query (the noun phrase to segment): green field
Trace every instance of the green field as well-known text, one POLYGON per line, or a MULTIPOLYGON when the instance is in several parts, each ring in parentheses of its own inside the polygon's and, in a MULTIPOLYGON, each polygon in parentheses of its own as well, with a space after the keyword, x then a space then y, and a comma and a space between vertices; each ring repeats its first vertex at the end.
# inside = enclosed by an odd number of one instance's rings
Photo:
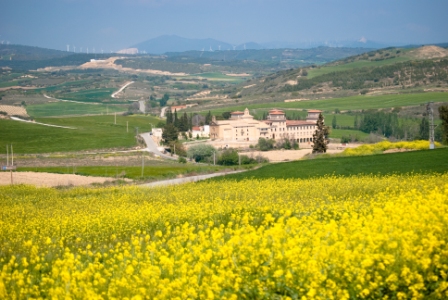
POLYGON ((67 102, 63 101, 58 102, 54 102, 42 104, 30 105, 27 106, 27 111, 30 116, 35 118, 44 117, 62 116, 69 115, 79 115, 102 114, 127 111, 128 107, 127 105, 118 105, 96 104, 67 102))
POLYGON ((230 76, 218 72, 214 73, 210 72, 211 73, 203 73, 193 74, 190 76, 199 77, 206 78, 206 79, 214 81, 227 81, 238 82, 246 80, 246 79, 251 76, 246 77, 230 76))
MULTIPOLYGON (((329 99, 294 102, 284 102, 266 103, 241 105, 211 110, 212 114, 220 115, 224 112, 229 111, 244 110, 246 107, 252 110, 255 109, 269 109, 273 108, 286 109, 319 109, 328 112, 332 112, 337 108, 341 110, 355 110, 389 108, 424 104, 430 101, 437 102, 448 102, 448 93, 442 92, 430 92, 426 93, 402 94, 382 95, 378 96, 362 95, 349 97, 329 99)), ((423 106, 422 111, 426 109, 423 106)))
POLYGON ((370 135, 368 134, 358 130, 340 129, 331 129, 329 138, 342 138, 342 136, 348 137, 351 136, 355 136, 362 140, 362 139, 367 137, 370 135))
POLYGON ((344 114, 323 114, 324 117, 326 122, 325 121, 326 125, 331 126, 333 118, 336 116, 336 120, 337 126, 342 126, 346 127, 348 126, 353 127, 354 125, 355 116, 344 114))
POLYGON ((347 176, 365 174, 383 175, 394 174, 417 173, 427 173, 431 172, 446 173, 448 170, 448 148, 439 148, 441 149, 413 151, 400 153, 383 154, 366 156, 346 157, 330 157, 326 158, 305 160, 267 165, 252 171, 224 176, 209 180, 242 180, 248 178, 264 179, 269 178, 299 178, 303 179, 323 176, 328 175, 347 176))
POLYGON ((11 86, 15 86, 19 85, 18 81, 11 81, 7 82, 0 82, 0 88, 11 87, 11 86))
POLYGON ((222 171, 226 167, 216 166, 210 166, 200 165, 167 163, 163 165, 146 165, 144 168, 143 177, 141 176, 142 172, 142 166, 94 166, 74 167, 70 166, 64 167, 24 167, 16 169, 19 171, 23 171, 44 172, 66 174, 74 174, 90 176, 111 177, 123 177, 131 179, 140 179, 144 180, 173 178, 178 175, 197 174, 209 173, 222 171))
POLYGON ((307 78, 311 79, 320 75, 327 74, 333 72, 337 72, 350 70, 359 68, 368 67, 378 67, 386 65, 389 65, 397 63, 411 60, 412 58, 404 56, 394 58, 390 59, 386 59, 379 61, 372 61, 362 60, 344 64, 335 66, 325 66, 317 68, 310 69, 308 72, 307 78))
POLYGON ((74 87, 80 86, 84 84, 88 84, 92 82, 93 81, 86 79, 82 79, 84 80, 69 81, 59 84, 51 86, 50 86, 43 88, 37 90, 42 91, 44 91, 51 92, 59 90, 62 88, 67 87, 71 87, 76 86, 74 87))
POLYGON ((139 127, 139 132, 146 132, 150 131, 151 127, 150 123, 155 124, 160 120, 154 117, 136 116, 117 116, 117 123, 114 124, 114 115, 96 116, 63 118, 37 118, 35 121, 50 124, 70 127, 74 127, 77 129, 69 129, 49 127, 41 125, 0 119, 0 148, 3 152, 7 144, 13 144, 15 153, 43 153, 73 151, 115 148, 127 148, 136 146, 135 131, 135 127, 139 127), (129 125, 129 132, 127 132, 126 125, 127 121, 129 125))
POLYGON ((90 102, 101 102, 104 100, 108 100, 112 99, 111 96, 116 90, 115 88, 100 88, 98 89, 88 90, 70 93, 65 94, 62 96, 64 99, 71 100, 90 102))

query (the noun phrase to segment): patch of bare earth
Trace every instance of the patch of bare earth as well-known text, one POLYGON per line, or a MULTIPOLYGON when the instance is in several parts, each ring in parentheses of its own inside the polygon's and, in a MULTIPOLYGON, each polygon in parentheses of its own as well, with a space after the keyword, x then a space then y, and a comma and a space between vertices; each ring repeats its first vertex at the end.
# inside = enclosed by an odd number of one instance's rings
MULTIPOLYGON (((85 186, 93 184, 103 184, 107 182, 111 182, 116 180, 116 178, 106 177, 102 177, 84 176, 72 174, 58 174, 39 172, 12 172, 13 184, 28 184, 43 187, 71 186, 85 186)), ((11 176, 10 172, 0 172, 0 185, 7 185, 11 184, 11 176)), ((131 181, 132 180, 124 179, 127 181, 131 181)))
MULTIPOLYGON (((302 158, 307 155, 312 153, 312 149, 302 149, 298 150, 283 150, 263 151, 259 151, 241 152, 242 155, 246 155, 255 159, 258 155, 268 159, 270 162, 274 162, 291 161, 298 160, 302 158)), ((331 149, 327 150, 327 154, 332 154, 339 153, 343 151, 342 149, 331 149)))
POLYGON ((14 115, 18 116, 29 117, 25 108, 20 106, 2 105, 0 105, 0 111, 6 112, 7 114, 11 116, 14 115))
POLYGON ((396 148, 394 149, 390 149, 386 150, 383 152, 384 154, 391 153, 405 152, 410 151, 414 151, 411 149, 396 148))
POLYGON ((424 59, 438 58, 442 58, 448 56, 448 50, 445 49, 437 46, 424 46, 414 50, 411 50, 409 53, 413 56, 417 58, 424 59))

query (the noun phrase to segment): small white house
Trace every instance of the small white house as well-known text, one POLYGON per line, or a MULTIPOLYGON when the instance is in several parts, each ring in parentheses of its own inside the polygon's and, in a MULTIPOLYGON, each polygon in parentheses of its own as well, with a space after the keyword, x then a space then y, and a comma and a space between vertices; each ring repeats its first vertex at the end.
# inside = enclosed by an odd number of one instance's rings
POLYGON ((158 138, 162 138, 162 134, 163 132, 162 128, 152 128, 152 131, 151 132, 154 137, 158 138))
POLYGON ((206 125, 202 126, 193 126, 192 129, 192 137, 195 138, 198 136, 201 137, 206 137, 208 138, 210 134, 210 127, 209 125, 206 125))

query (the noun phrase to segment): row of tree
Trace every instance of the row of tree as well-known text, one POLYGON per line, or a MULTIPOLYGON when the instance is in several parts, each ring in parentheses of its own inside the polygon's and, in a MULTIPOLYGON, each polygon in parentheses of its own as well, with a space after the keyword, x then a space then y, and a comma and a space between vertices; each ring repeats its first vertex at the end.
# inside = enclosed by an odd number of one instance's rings
POLYGON ((180 133, 184 133, 186 137, 186 133, 191 131, 196 119, 196 125, 209 125, 212 119, 212 116, 210 111, 205 115, 205 121, 199 121, 200 119, 204 120, 203 118, 198 115, 190 113, 189 116, 185 111, 179 118, 177 111, 172 112, 171 109, 167 109, 166 116, 166 123, 163 128, 163 132, 162 137, 166 143, 177 140, 180 133))
POLYGON ((187 157, 192 160, 196 162, 207 163, 215 163, 219 165, 224 165, 228 166, 241 164, 241 165, 258 163, 267 162, 268 160, 260 156, 252 157, 245 155, 240 155, 235 148, 226 149, 219 151, 210 145, 203 144, 199 144, 191 147, 187 150, 187 157))

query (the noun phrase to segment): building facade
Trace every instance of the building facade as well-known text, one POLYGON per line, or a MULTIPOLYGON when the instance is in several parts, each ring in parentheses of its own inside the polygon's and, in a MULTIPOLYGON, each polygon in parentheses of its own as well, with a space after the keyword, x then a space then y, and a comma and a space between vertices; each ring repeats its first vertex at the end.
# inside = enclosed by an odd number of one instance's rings
POLYGON ((317 127, 316 123, 321 110, 309 110, 306 120, 287 120, 285 113, 281 110, 274 109, 270 110, 266 120, 259 121, 254 119, 249 113, 247 107, 244 112, 237 111, 231 113, 230 119, 217 121, 214 117, 210 125, 210 139, 233 142, 257 142, 259 138, 263 138, 277 140, 282 140, 286 139, 300 143, 308 143, 312 142, 312 137, 317 127))

